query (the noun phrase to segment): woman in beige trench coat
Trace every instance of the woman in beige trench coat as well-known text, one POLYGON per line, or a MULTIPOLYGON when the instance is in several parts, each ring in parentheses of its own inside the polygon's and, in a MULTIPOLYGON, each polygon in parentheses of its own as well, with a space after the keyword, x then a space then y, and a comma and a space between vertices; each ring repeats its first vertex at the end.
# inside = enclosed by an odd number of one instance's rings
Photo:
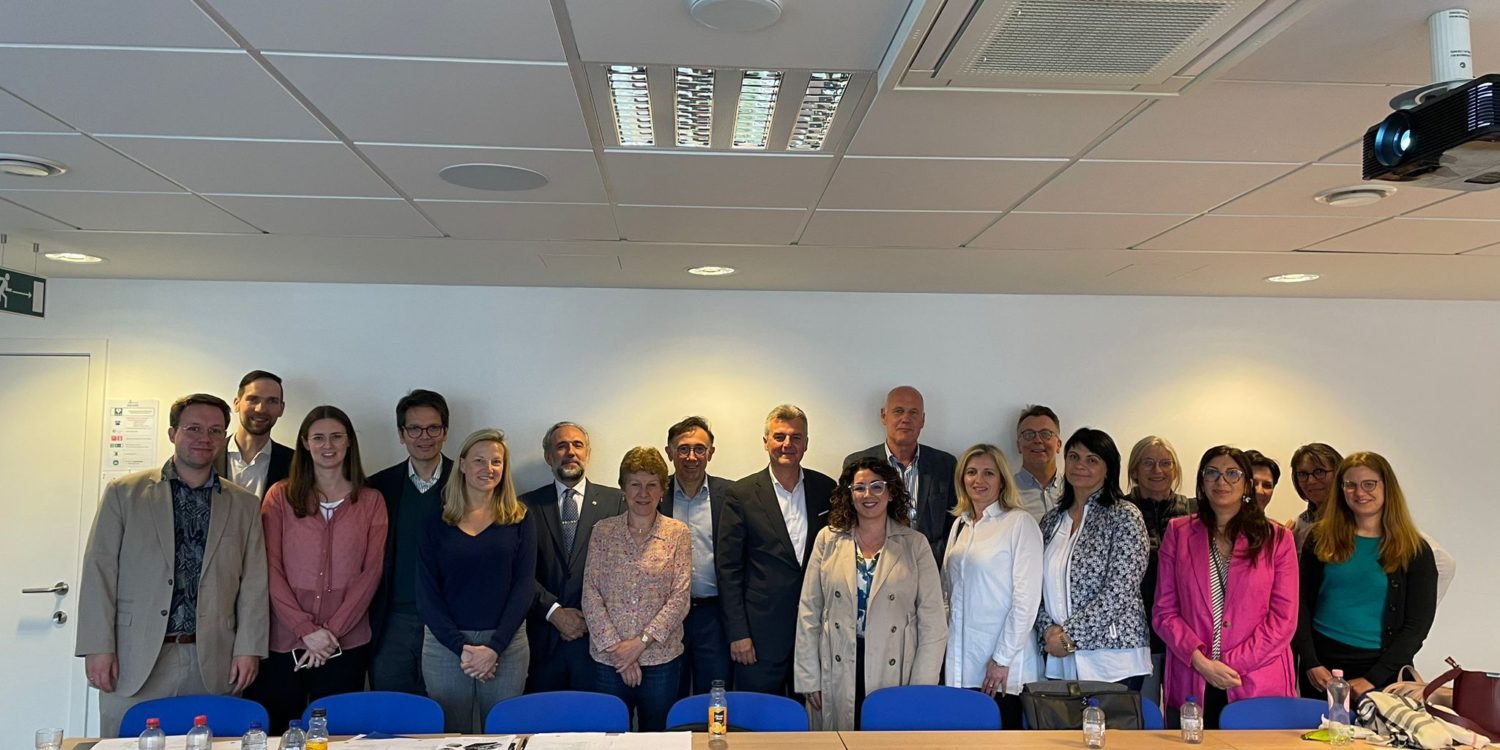
POLYGON ((947 627, 939 572, 926 537, 907 526, 910 499, 898 473, 888 463, 874 459, 862 459, 845 468, 832 499, 827 527, 819 533, 810 555, 802 589, 795 649, 794 690, 805 695, 813 714, 814 730, 857 730, 858 708, 867 692, 898 685, 937 684, 947 642, 947 627))

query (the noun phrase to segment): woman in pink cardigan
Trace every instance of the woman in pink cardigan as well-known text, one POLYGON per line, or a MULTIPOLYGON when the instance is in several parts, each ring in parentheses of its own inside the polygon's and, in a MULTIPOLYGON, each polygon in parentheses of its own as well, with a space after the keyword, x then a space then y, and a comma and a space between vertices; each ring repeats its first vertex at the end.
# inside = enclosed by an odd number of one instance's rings
POLYGON ((1204 709, 1205 727, 1216 728, 1224 705, 1248 698, 1297 695, 1291 645, 1297 626, 1299 584, 1295 541, 1289 531, 1269 521, 1255 501, 1251 485, 1252 467, 1244 451, 1219 445, 1205 452, 1198 467, 1197 514, 1171 520, 1161 545, 1154 625, 1168 647, 1163 696, 1168 721, 1175 726, 1179 707, 1189 696, 1197 697, 1204 709))

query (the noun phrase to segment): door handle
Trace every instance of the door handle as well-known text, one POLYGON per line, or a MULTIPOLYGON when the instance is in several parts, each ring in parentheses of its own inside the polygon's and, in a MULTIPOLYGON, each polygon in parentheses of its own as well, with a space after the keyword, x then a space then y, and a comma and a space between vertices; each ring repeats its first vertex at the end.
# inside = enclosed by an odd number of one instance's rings
POLYGON ((27 594, 49 594, 66 595, 69 590, 69 586, 64 582, 59 581, 50 587, 40 588, 23 588, 20 593, 27 594))

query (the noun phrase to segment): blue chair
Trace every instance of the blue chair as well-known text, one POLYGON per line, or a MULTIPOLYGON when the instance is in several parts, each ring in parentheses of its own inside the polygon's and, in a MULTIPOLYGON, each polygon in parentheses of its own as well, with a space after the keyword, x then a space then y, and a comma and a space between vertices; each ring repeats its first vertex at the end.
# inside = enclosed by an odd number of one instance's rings
POLYGON ((571 732, 627 732, 630 728, 629 710, 621 699, 608 694, 578 691, 556 691, 524 695, 499 702, 490 710, 485 723, 485 734, 525 734, 571 732))
POLYGON ((241 737, 253 722, 259 722, 263 728, 269 725, 268 713, 265 708, 255 701, 227 695, 190 695, 149 700, 132 706, 123 717, 118 737, 136 737, 144 730, 148 718, 158 718, 166 735, 184 735, 191 729, 196 716, 205 715, 216 737, 241 737))
MULTIPOLYGON (((726 695, 730 728, 734 730, 760 732, 803 732, 809 729, 808 714, 801 704, 789 698, 762 693, 730 691, 726 695)), ((707 731, 707 717, 711 696, 703 694, 680 699, 670 709, 665 725, 671 730, 688 729, 695 731, 707 731)))
POLYGON ((1145 730, 1160 730, 1164 729, 1164 723, 1163 714, 1159 706, 1151 699, 1143 695, 1141 699, 1142 727, 1145 730))
POLYGON ((428 697, 400 692, 368 691, 341 694, 325 697, 312 702, 302 715, 303 727, 307 726, 314 708, 324 708, 327 713, 329 734, 334 735, 351 735, 375 733, 393 734, 441 734, 444 730, 444 717, 440 705, 428 697))
POLYGON ((1317 729, 1327 708, 1326 702, 1314 699, 1286 697, 1263 697, 1242 700, 1228 704, 1222 711, 1219 724, 1221 729, 1317 729))
POLYGON ((1001 729, 1000 713, 995 699, 980 692, 951 687, 932 685, 914 685, 883 688, 867 695, 862 706, 860 730, 870 731, 994 730, 1001 729))

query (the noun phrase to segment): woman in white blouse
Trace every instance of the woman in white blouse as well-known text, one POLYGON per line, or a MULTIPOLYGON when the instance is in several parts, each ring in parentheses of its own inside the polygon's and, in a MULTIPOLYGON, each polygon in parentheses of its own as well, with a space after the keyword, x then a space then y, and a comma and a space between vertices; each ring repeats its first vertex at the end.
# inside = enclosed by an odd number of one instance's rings
POLYGON ((1018 696, 1024 684, 1037 680, 1040 657, 1033 630, 1042 597, 1043 543, 1038 523, 1021 506, 1008 463, 999 447, 982 443, 966 450, 957 462, 954 483, 957 495, 956 520, 950 532, 943 561, 943 582, 950 620, 945 674, 948 686, 977 689, 997 699, 1004 729, 1021 729, 1021 704, 1018 696))

